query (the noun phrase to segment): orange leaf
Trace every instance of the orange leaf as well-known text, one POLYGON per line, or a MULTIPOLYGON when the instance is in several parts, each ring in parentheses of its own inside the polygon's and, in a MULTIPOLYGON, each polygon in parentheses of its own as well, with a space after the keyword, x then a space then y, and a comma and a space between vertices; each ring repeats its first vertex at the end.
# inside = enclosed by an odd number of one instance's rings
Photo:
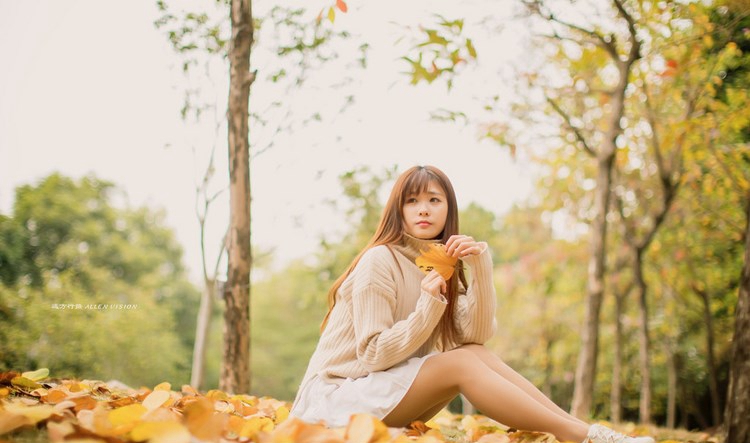
POLYGON ((348 10, 347 4, 342 0, 336 0, 336 7, 344 13, 346 13, 348 10))
POLYGON ((72 401, 76 404, 74 409, 76 413, 82 410, 91 410, 96 407, 98 402, 90 396, 86 395, 87 396, 73 397, 68 399, 72 401))
POLYGON ((447 254, 444 245, 436 243, 429 244, 427 249, 422 250, 422 254, 415 260, 418 267, 426 274, 434 269, 446 280, 450 279, 454 272, 458 259, 447 254))
POLYGON ((42 397, 43 401, 50 404, 55 404, 61 402, 67 398, 67 394, 59 389, 53 389, 48 391, 47 395, 42 397))
MULTIPOLYGON (((204 397, 191 402, 184 408, 185 424, 192 435, 203 441, 215 441, 220 438, 229 418, 226 414, 215 413, 213 403, 204 397)), ((235 419, 240 417, 232 416, 235 419)))
POLYGON ((347 443, 371 443, 385 440, 389 440, 389 435, 388 428, 379 419, 367 414, 356 414, 351 417, 346 430, 345 438, 347 443))

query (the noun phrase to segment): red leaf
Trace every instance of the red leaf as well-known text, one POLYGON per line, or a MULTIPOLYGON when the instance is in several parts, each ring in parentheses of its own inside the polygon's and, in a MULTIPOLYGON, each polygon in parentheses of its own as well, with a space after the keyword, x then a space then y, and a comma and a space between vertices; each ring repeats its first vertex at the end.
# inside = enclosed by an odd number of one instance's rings
POLYGON ((348 10, 347 4, 342 0, 336 0, 336 7, 343 12, 346 13, 348 10))

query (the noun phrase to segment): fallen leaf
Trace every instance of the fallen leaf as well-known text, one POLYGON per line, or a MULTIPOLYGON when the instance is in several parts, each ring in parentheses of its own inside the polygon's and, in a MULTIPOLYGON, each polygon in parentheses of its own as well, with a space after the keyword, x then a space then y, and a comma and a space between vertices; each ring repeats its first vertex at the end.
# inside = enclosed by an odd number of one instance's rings
POLYGON ((111 424, 115 426, 126 425, 131 424, 139 420, 148 410, 142 404, 133 404, 109 411, 108 418, 111 424))
POLYGON ((30 380, 35 381, 39 381, 44 379, 49 376, 49 368, 41 368, 33 371, 22 372, 22 376, 30 380))
POLYGON ((29 406, 18 403, 7 403, 3 405, 5 411, 9 413, 25 417, 31 424, 35 424, 43 420, 45 420, 54 413, 54 407, 50 405, 43 405, 45 404, 29 406))
POLYGON ((66 436, 73 433, 74 429, 73 424, 67 421, 59 422, 60 423, 51 421, 47 423, 47 433, 48 437, 51 442, 56 443, 63 442, 66 436))
POLYGON ((163 390, 154 390, 143 400, 142 405, 149 411, 157 408, 161 406, 167 402, 171 397, 169 391, 163 390))
POLYGON ((274 427, 274 424, 272 420, 266 417, 254 417, 245 420, 238 434, 241 437, 245 437, 252 438, 256 436, 260 431, 268 432, 272 431, 274 427))
MULTIPOLYGON (((187 405, 184 409, 184 421, 190 433, 200 440, 207 441, 216 441, 221 437, 223 430, 227 427, 228 415, 216 413, 213 407, 213 403, 209 400, 205 398, 200 398, 187 405)), ((236 416, 231 416, 240 420, 242 419, 236 416)))
POLYGON ((356 414, 351 416, 349 423, 346 430, 345 437, 347 443, 373 443, 390 440, 390 435, 387 427, 384 423, 373 416, 368 414, 356 414))
POLYGON ((288 418, 290 412, 288 408, 286 406, 282 406, 276 409, 275 418, 275 423, 278 424, 284 421, 288 418))
POLYGON ((135 441, 144 441, 148 440, 151 443, 188 443, 191 439, 191 435, 187 428, 180 423, 167 421, 163 422, 146 422, 140 423, 134 427, 129 436, 135 441))
POLYGON ((46 395, 42 397, 42 400, 47 403, 54 404, 58 403, 66 399, 67 399, 68 395, 61 389, 57 388, 48 391, 46 395))
POLYGON ((0 409, 0 435, 10 432, 27 425, 32 424, 24 416, 16 414, 11 413, 7 411, 0 409))
POLYGON ((31 389, 35 389, 42 388, 42 386, 34 381, 22 376, 17 376, 10 381, 13 386, 31 389))
POLYGON ((154 387, 154 391, 160 390, 161 391, 171 391, 171 384, 167 382, 163 382, 154 387))
POLYGON ((99 403, 92 397, 88 395, 73 397, 69 397, 68 400, 74 401, 75 405, 74 409, 76 413, 82 410, 86 409, 90 410, 95 408, 99 403))
POLYGON ((491 434, 486 434, 480 437, 475 443, 509 443, 510 440, 507 434, 503 433, 489 433, 491 434))
POLYGON ((11 380, 21 375, 17 372, 13 371, 7 371, 9 372, 4 372, 0 373, 0 384, 5 385, 11 385, 11 380))

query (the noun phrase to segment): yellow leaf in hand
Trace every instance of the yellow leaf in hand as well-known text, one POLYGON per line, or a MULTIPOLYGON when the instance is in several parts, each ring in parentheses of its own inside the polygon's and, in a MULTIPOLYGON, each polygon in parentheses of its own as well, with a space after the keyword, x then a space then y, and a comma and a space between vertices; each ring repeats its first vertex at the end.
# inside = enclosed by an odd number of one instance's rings
POLYGON ((454 272, 458 259, 447 254, 444 245, 435 243, 429 244, 427 249, 421 250, 422 254, 415 260, 418 267, 426 274, 434 269, 446 280, 450 279, 454 272))

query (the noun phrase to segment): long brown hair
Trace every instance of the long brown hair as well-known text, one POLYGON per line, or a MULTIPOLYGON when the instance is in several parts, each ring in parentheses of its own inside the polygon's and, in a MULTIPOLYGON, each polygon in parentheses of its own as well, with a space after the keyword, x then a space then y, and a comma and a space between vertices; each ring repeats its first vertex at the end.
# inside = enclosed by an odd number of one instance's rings
MULTIPOLYGON (((328 299, 329 309, 321 325, 321 333, 325 328, 328 320, 336 302, 336 294, 340 287, 356 266, 365 252, 371 248, 381 245, 399 244, 402 240, 404 233, 403 208, 406 196, 426 191, 431 182, 437 183, 445 193, 448 206, 447 216, 445 226, 441 234, 437 238, 444 244, 451 236, 459 233, 459 221, 457 203, 455 193, 451 183, 447 176, 440 170, 432 166, 416 166, 409 169, 399 176, 393 187, 388 200, 383 210, 379 224, 374 234, 364 248, 354 259, 346 270, 335 282, 328 292, 328 299)), ((454 310, 458 293, 458 281, 467 286, 462 266, 459 266, 457 271, 447 282, 447 293, 445 294, 448 304, 439 324, 443 349, 447 349, 450 343, 455 343, 456 331, 454 321, 454 310)))

